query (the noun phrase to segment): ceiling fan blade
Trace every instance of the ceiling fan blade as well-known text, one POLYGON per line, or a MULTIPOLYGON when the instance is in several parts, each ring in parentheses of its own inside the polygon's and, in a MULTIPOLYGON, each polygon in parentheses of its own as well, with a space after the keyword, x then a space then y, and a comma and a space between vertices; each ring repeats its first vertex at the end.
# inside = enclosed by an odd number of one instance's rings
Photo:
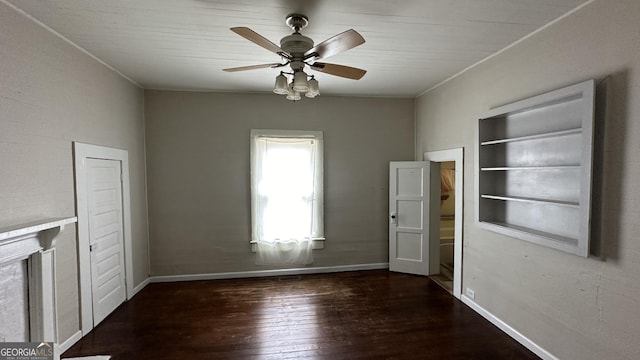
POLYGON ((317 45, 305 53, 305 59, 313 58, 317 60, 329 57, 363 44, 365 41, 363 37, 356 31, 352 29, 346 31, 330 38, 317 45))
POLYGON ((263 64, 247 66, 238 67, 230 68, 223 69, 223 71, 228 72, 234 72, 250 70, 265 68, 275 68, 284 66, 287 64, 274 63, 270 63, 268 64, 263 64))
POLYGON ((234 27, 229 29, 234 32, 252 42, 272 52, 287 58, 292 56, 283 50, 278 46, 272 42, 261 35, 250 29, 246 27, 234 27))
POLYGON ((328 63, 315 62, 313 65, 309 65, 311 69, 325 73, 346 78, 357 80, 361 79, 366 73, 366 70, 361 69, 347 66, 328 63))

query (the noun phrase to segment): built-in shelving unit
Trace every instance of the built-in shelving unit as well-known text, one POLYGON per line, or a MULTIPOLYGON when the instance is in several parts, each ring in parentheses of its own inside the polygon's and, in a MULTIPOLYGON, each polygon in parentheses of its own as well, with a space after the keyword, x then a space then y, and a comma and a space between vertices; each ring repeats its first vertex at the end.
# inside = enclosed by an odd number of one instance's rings
POLYGON ((589 255, 591 181, 594 109, 594 80, 585 82, 496 108, 483 115, 478 121, 478 152, 476 168, 477 192, 477 219, 481 226, 493 231, 582 256, 589 255))

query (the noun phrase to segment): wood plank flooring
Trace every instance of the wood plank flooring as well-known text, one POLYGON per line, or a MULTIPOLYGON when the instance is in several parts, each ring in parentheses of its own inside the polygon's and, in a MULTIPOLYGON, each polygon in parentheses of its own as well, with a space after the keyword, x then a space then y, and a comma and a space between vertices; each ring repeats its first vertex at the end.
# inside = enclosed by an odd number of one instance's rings
POLYGON ((113 360, 138 359, 392 359, 539 359, 535 355, 502 332, 428 278, 379 270, 328 274, 262 278, 150 284, 130 301, 122 305, 102 323, 65 353, 63 357, 105 354, 112 355, 113 360))

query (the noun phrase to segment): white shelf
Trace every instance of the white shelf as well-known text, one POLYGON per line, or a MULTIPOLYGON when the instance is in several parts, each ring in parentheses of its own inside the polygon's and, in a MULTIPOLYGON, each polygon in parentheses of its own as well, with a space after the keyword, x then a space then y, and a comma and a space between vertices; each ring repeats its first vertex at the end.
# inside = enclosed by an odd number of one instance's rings
POLYGON ((504 171, 527 170, 563 170, 580 169, 581 165, 561 165, 559 166, 531 166, 509 167, 484 167, 479 170, 483 171, 504 171))
POLYGON ((478 118, 476 170, 476 219, 482 227, 512 237, 585 257, 589 255, 593 142, 593 134, 595 81, 588 81, 493 109, 478 118))
POLYGON ((558 137, 572 135, 581 134, 582 130, 581 128, 576 128, 574 129, 564 130, 525 136, 493 140, 489 141, 485 141, 480 143, 481 146, 500 144, 512 142, 524 141, 540 139, 558 137))
POLYGON ((10 240, 14 238, 36 233, 42 231, 64 226, 64 225, 77 222, 77 217, 69 217, 67 218, 49 218, 3 228, 0 228, 0 241, 10 240))
POLYGON ((509 201, 529 203, 551 205, 564 206, 574 208, 579 208, 579 203, 575 202, 555 200, 543 199, 523 197, 505 196, 501 195, 495 195, 483 194, 480 198, 496 200, 509 201))
POLYGON ((505 223, 501 222, 487 221, 482 222, 485 224, 496 226, 513 230, 527 234, 531 234, 549 240, 563 244, 568 244, 574 246, 578 244, 578 239, 545 232, 539 231, 535 229, 505 223))

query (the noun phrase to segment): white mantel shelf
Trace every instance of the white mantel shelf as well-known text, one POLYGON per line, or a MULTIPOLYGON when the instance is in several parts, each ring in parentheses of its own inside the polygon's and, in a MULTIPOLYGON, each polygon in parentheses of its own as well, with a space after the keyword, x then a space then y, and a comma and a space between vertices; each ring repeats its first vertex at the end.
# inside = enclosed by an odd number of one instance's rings
POLYGON ((0 242, 9 241, 13 239, 37 233, 48 230, 57 230, 54 236, 62 230, 66 224, 74 223, 77 222, 77 217, 69 217, 67 218, 49 218, 22 224, 1 228, 0 229, 0 242))
POLYGON ((36 252, 48 251, 54 248, 56 236, 64 230, 65 225, 77 222, 77 217, 70 217, 66 218, 48 218, 3 228, 0 228, 0 264, 25 258, 36 252))

